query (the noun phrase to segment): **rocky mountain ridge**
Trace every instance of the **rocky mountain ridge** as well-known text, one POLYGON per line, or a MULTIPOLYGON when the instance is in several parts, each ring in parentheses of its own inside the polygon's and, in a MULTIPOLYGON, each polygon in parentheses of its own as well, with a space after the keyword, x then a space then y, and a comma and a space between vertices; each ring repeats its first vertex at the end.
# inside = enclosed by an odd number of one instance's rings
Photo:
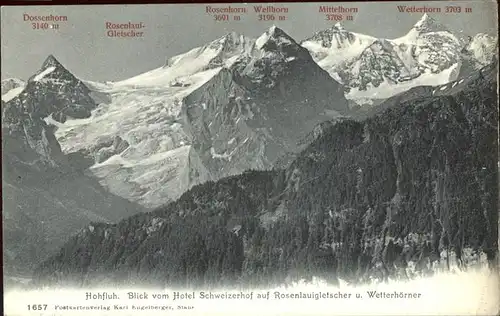
POLYGON ((347 114, 347 103, 343 97, 342 87, 329 77, 327 73, 316 65, 307 51, 279 28, 272 27, 256 41, 255 46, 248 56, 244 56, 227 69, 221 70, 213 79, 184 99, 187 131, 193 141, 193 146, 213 179, 240 173, 244 170, 251 169, 261 170, 270 168, 283 152, 297 152, 300 148, 298 141, 321 122, 347 114))

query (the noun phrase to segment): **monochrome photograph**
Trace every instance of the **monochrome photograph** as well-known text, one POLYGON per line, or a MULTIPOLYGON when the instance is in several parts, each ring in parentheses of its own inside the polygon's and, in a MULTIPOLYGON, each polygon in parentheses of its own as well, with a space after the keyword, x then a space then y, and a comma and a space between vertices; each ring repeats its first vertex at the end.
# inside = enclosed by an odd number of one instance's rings
MULTIPOLYGON (((445 276, 468 276, 477 273, 498 284, 499 168, 498 127, 498 30, 497 3, 492 1, 166 4, 58 6, 2 6, 2 135, 3 278, 5 294, 68 288, 81 292, 78 303, 108 304, 113 312, 118 312, 114 301, 128 300, 126 311, 134 312, 130 304, 155 299, 157 290, 174 291, 164 297, 186 316, 212 311, 194 304, 179 309, 175 302, 188 299, 256 302, 257 289, 267 293, 264 301, 295 303, 349 301, 352 306, 368 301, 408 300, 420 305, 431 296, 422 289, 390 290, 392 285, 427 280, 430 289, 445 276), (361 299, 349 290, 368 286, 361 299), (322 284, 308 290, 298 290, 298 284, 322 284)), ((74 310, 27 298, 10 315, 28 315, 35 312, 66 316, 74 310)), ((496 293, 488 291, 484 300, 498 309, 499 286, 496 293)), ((347 309, 337 313, 361 314, 347 309)), ((330 315, 324 310, 309 315, 330 315)), ((448 286, 467 287, 467 282, 448 286)), ((96 314, 110 315, 106 308, 96 314)))

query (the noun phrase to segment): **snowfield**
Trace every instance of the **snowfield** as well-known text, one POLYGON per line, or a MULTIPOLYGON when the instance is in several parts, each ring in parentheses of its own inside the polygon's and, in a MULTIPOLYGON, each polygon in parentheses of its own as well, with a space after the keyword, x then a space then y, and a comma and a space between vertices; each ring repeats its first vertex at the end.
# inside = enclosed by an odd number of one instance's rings
POLYGON ((38 81, 45 77, 47 75, 54 71, 57 68, 53 66, 51 67, 49 67, 33 78, 34 81, 38 81))
POLYGON ((346 98, 362 104, 366 102, 366 99, 385 99, 408 90, 414 87, 421 86, 435 86, 447 83, 456 79, 456 75, 458 68, 458 64, 454 64, 453 66, 437 74, 432 74, 430 71, 426 72, 415 79, 410 81, 402 82, 395 84, 385 81, 377 87, 371 87, 367 90, 361 91, 358 89, 351 89, 349 93, 346 94, 346 98))
POLYGON ((94 110, 90 118, 68 120, 63 124, 57 124, 56 136, 61 144, 63 151, 67 153, 83 150, 92 150, 92 146, 107 142, 119 136, 130 145, 122 152, 92 166, 90 170, 101 179, 101 183, 117 195, 135 200, 146 206, 154 207, 158 201, 167 201, 171 198, 176 197, 186 189, 186 180, 168 187, 167 191, 163 188, 166 196, 158 196, 157 191, 168 182, 181 180, 183 167, 187 167, 190 140, 184 133, 178 120, 180 114, 182 98, 201 85, 220 69, 214 69, 190 78, 194 84, 188 87, 164 87, 162 81, 168 74, 161 75, 155 70, 150 77, 144 75, 149 86, 138 87, 134 85, 119 83, 98 91, 108 93, 112 101, 108 104, 102 103, 94 110), (158 84, 154 85, 155 74, 159 77, 158 84))
POLYGON ((9 101, 21 93, 24 89, 24 87, 18 87, 10 90, 6 93, 2 95, 1 99, 5 102, 7 102, 9 101))
MULTIPOLYGON (((192 166, 190 159, 191 148, 189 135, 185 134, 181 118, 182 100, 217 74, 223 67, 231 64, 252 45, 252 41, 233 32, 206 45, 169 59, 166 65, 123 81, 106 83, 86 82, 89 87, 97 93, 106 95, 109 102, 100 103, 88 119, 69 119, 63 124, 55 122, 57 129, 55 134, 65 153, 80 151, 96 156, 117 137, 125 141, 128 146, 122 152, 113 154, 105 161, 97 161, 90 169, 110 191, 118 195, 138 202, 147 207, 155 207, 177 197, 192 185, 189 179, 189 171, 192 166)), ((47 117, 45 122, 52 122, 51 117, 47 117)))

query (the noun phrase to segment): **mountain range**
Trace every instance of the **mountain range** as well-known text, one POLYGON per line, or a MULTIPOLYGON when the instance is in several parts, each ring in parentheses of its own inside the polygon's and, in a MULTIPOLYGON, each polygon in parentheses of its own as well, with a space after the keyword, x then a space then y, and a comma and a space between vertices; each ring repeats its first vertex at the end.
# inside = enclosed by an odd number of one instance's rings
POLYGON ((415 278, 457 266, 461 268, 482 264, 495 265, 498 249, 498 122, 497 85, 498 63, 456 81, 434 88, 430 96, 404 96, 380 113, 361 122, 350 119, 339 121, 326 128, 287 168, 270 171, 247 171, 242 174, 195 186, 175 201, 151 212, 138 214, 114 224, 94 223, 69 240, 59 252, 39 266, 35 274, 35 285, 114 286, 136 284, 173 288, 260 286, 273 286, 315 276, 335 284, 342 280, 352 283, 415 278))
POLYGON ((206 45, 170 59, 160 68, 124 81, 109 84, 87 83, 89 90, 106 95, 98 106, 92 105, 81 108, 92 112, 88 119, 67 114, 73 119, 60 118, 58 113, 47 112, 45 120, 56 127, 55 134, 65 153, 79 152, 95 162, 90 169, 111 192, 147 207, 156 207, 179 196, 194 184, 240 173, 248 168, 261 169, 271 168, 283 152, 298 152, 301 147, 296 143, 319 123, 347 114, 348 106, 341 86, 313 61, 309 53, 279 28, 272 27, 256 41, 231 33, 206 45), (120 140, 120 149, 113 145, 115 139, 120 140))
POLYGON ((65 153, 80 152, 94 162, 90 169, 103 185, 114 194, 148 207, 156 207, 176 198, 195 184, 239 173, 249 168, 268 169, 282 161, 283 155, 297 153, 305 147, 299 144, 315 126, 323 121, 352 115, 360 106, 364 110, 391 96, 416 86, 444 84, 457 78, 464 60, 468 71, 473 71, 492 60, 497 40, 481 33, 468 43, 426 14, 406 35, 398 39, 386 40, 347 31, 339 24, 298 43, 279 28, 273 27, 256 40, 234 33, 230 33, 205 45, 168 59, 162 67, 123 81, 102 83, 85 82, 91 92, 102 95, 88 118, 82 120, 82 107, 75 113, 66 113, 71 119, 59 118, 60 113, 47 113, 46 121, 57 127, 55 134, 65 153))
MULTIPOLYGON (((433 153, 442 146, 440 124, 448 124, 471 146, 487 151, 490 145, 472 144, 480 133, 490 142, 488 126, 483 132, 475 119, 492 120, 484 111, 492 101, 494 78, 484 78, 483 71, 491 75, 498 40, 482 33, 468 40, 454 34, 426 14, 404 37, 391 40, 346 31, 340 23, 299 43, 275 25, 255 40, 233 32, 186 53, 168 58, 163 66, 124 81, 100 83, 80 80, 51 55, 26 82, 16 79, 2 80, 2 131, 4 212, 6 264, 13 273, 22 274, 32 270, 71 235, 83 228, 57 255, 44 263, 38 275, 43 278, 53 271, 107 273, 116 267, 145 269, 148 278, 165 264, 176 266, 165 271, 176 283, 175 273, 198 273, 203 284, 209 268, 211 279, 227 268, 232 271, 229 279, 256 272, 261 279, 263 267, 278 281, 281 268, 268 266, 298 261, 292 269, 303 269, 308 261, 314 268, 338 258, 338 253, 325 255, 325 244, 359 254, 360 249, 344 249, 328 232, 337 229, 315 220, 348 216, 356 223, 371 208, 382 219, 382 205, 397 203, 406 193, 405 203, 417 204, 414 191, 408 192, 408 172, 425 169, 423 163, 434 171, 417 180, 420 190, 443 182, 445 193, 428 192, 426 206, 458 190, 449 165, 433 153), (190 254, 175 247, 157 250, 163 253, 179 252, 176 264, 148 252, 154 240, 172 240, 181 246, 186 224, 193 233, 184 246, 196 245, 190 254), (286 259, 271 259, 280 248, 269 239, 272 235, 285 244, 285 232, 293 234, 293 226, 302 227, 301 238, 286 259), (359 176, 352 163, 369 168, 364 191, 355 193, 349 187, 359 176), (400 155, 417 152, 420 145, 431 156, 407 163, 400 155), (403 121, 434 143, 432 148, 415 140, 403 121), (206 257, 208 249, 223 249, 217 264, 206 257), (394 142, 401 137, 417 142, 408 148, 394 142), (185 262, 192 254, 206 258, 192 266, 185 262), (448 122, 449 116, 465 116, 466 122, 448 122), (366 129, 372 128, 376 135, 372 143, 366 129), (411 112, 416 103, 425 114, 411 112), (481 96, 470 92, 471 86, 481 90, 481 96), (317 197, 320 207, 304 194, 317 197), (430 116, 427 124, 418 115, 430 116), (469 133, 464 136, 456 128, 463 128, 469 133), (317 178, 328 184, 323 190, 317 178), (397 146, 403 146, 399 154, 393 152, 397 146), (413 126, 415 119, 426 126, 413 126), (465 101, 474 105, 463 109, 465 101), (444 102, 445 110, 435 109, 444 102), (111 224, 136 213, 118 224, 111 224), (266 250, 271 257, 261 257, 266 250)), ((488 213, 492 197, 483 191, 470 191, 483 198, 483 214, 488 213)), ((460 162, 474 169, 482 162, 472 153, 460 162)), ((466 244, 467 249, 489 251, 492 242, 484 236, 478 238, 489 247, 466 244)), ((477 220, 477 225, 490 224, 491 214, 477 220)), ((435 204, 434 222, 445 215, 435 204)), ((415 234, 436 234, 419 226, 415 234)), ((454 228, 445 227, 440 234, 449 237, 454 228)), ((378 229, 392 230, 391 225, 378 223, 378 229)), ((350 234, 362 234, 362 229, 355 225, 350 234)), ((441 244, 433 247, 434 255, 444 249, 441 244)), ((370 243, 381 238, 377 229, 370 243)), ((476 187, 485 179, 476 177, 476 187)), ((364 250, 369 257, 374 250, 364 250)))
POLYGON ((456 34, 426 13, 421 18, 406 35, 395 39, 376 38, 371 36, 348 31, 339 23, 328 29, 317 33, 301 42, 302 46, 310 50, 313 57, 321 67, 329 72, 331 76, 350 90, 345 96, 361 105, 373 103, 374 99, 385 99, 391 96, 416 86, 429 85, 438 85, 455 80, 458 76, 464 60, 470 61, 473 65, 466 70, 470 72, 481 68, 492 61, 498 49, 498 39, 482 33, 468 39, 462 34, 456 34))

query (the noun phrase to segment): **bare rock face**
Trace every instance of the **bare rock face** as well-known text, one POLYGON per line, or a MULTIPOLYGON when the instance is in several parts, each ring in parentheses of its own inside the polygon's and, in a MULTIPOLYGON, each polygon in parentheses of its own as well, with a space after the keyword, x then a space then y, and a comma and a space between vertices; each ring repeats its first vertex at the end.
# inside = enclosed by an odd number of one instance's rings
POLYGON ((346 114, 348 107, 340 85, 328 76, 326 72, 316 65, 307 50, 300 46, 281 29, 272 27, 256 41, 252 50, 235 61, 231 67, 222 70, 209 81, 186 97, 183 101, 183 118, 185 131, 192 139, 193 147, 214 179, 229 175, 236 174, 248 169, 269 169, 281 155, 285 152, 297 152, 300 148, 299 141, 319 123, 346 114))
POLYGON ((103 142, 98 144, 92 149, 95 159, 95 163, 101 163, 105 161, 109 158, 113 156, 121 153, 129 147, 129 143, 121 138, 120 136, 116 136, 111 140, 106 141, 108 142, 103 142))

